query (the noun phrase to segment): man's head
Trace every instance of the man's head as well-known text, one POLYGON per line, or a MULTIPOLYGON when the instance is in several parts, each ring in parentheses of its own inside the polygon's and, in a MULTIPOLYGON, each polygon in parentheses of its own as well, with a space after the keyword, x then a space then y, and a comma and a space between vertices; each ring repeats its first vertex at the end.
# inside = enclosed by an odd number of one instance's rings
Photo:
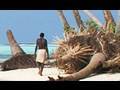
POLYGON ((44 33, 40 33, 40 37, 44 37, 44 33))

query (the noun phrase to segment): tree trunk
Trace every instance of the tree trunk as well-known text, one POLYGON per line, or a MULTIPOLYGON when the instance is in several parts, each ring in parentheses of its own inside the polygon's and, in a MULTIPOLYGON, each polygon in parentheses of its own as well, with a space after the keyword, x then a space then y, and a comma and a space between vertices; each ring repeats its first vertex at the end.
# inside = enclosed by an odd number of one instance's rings
POLYGON ((116 24, 112 15, 110 11, 111 10, 103 10, 105 21, 106 19, 105 28, 108 32, 115 32, 115 30, 111 30, 110 26, 111 28, 114 24, 115 27, 116 24), (112 26, 111 27, 111 25, 112 25, 112 26))
MULTIPOLYGON (((78 72, 71 74, 67 76, 62 77, 60 76, 58 77, 59 79, 55 81, 76 81, 86 77, 95 72, 96 69, 101 65, 103 65, 101 64, 105 61, 105 57, 103 53, 96 53, 91 59, 89 64, 84 68, 78 72)), ((47 77, 51 80, 55 80, 53 78, 49 77, 47 77)))
POLYGON ((62 10, 57 10, 58 16, 59 16, 61 21, 64 26, 64 36, 66 41, 68 39, 68 35, 66 31, 65 30, 65 29, 69 29, 70 27, 70 26, 67 21, 66 16, 65 18, 64 14, 62 10))
POLYGON ((78 10, 73 10, 73 14, 77 23, 77 25, 81 31, 82 32, 83 31, 85 27, 82 20, 81 19, 80 15, 79 14, 78 10))
POLYGON ((63 23, 64 27, 70 27, 67 21, 67 19, 66 19, 62 10, 57 10, 59 16, 62 23, 63 23))
POLYGON ((19 46, 14 37, 11 30, 8 30, 7 33, 8 40, 11 50, 12 56, 20 55, 25 54, 25 53, 20 46, 19 46))
POLYGON ((116 28, 116 32, 115 30, 116 34, 118 34, 120 37, 120 10, 118 10, 118 16, 116 28))
POLYGON ((89 17, 101 27, 102 27, 102 23, 91 13, 89 13, 91 12, 87 10, 83 10, 89 17))

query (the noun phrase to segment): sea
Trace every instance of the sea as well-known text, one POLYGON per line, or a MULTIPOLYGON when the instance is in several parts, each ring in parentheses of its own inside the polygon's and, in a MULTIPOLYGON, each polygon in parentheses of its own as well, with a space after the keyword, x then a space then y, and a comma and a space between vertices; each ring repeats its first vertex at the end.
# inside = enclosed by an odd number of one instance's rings
MULTIPOLYGON (((7 59, 11 57, 11 52, 9 44, 0 44, 0 62, 6 61, 7 59)), ((28 54, 34 54, 35 48, 35 44, 19 44, 22 49, 28 54)), ((50 54, 51 56, 53 52, 54 53, 58 46, 54 44, 48 44, 49 55, 50 54)))

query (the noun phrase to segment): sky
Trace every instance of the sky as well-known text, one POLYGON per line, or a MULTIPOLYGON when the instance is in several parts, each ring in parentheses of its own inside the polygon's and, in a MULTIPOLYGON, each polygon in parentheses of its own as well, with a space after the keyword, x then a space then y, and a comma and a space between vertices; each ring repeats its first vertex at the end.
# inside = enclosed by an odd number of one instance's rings
MULTIPOLYGON (((8 42, 6 34, 7 30, 11 29, 10 30, 12 31, 15 38, 18 43, 35 43, 37 38, 39 38, 39 36, 40 32, 41 32, 45 33, 45 37, 48 41, 48 43, 52 43, 54 40, 56 36, 61 37, 63 37, 63 25, 60 20, 59 16, 57 14, 56 10, 0 10, 0 44, 7 44, 8 42)), ((72 10, 64 10, 64 14, 67 19, 68 23, 73 27, 77 27, 77 25, 75 21, 75 18, 73 17, 72 10)), ((105 23, 102 10, 91 10, 92 13, 103 23, 105 23)), ((80 15, 83 21, 84 21, 90 18, 81 10, 79 10, 80 14, 80 15)), ((111 10, 112 12, 112 14, 115 19, 116 22, 118 18, 117 10, 111 10)))

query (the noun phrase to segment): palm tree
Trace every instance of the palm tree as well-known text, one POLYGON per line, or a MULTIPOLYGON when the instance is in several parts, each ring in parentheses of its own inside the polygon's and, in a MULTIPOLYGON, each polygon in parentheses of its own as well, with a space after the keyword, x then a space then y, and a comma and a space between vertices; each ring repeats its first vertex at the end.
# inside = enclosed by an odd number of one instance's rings
POLYGON ((11 52, 13 56, 18 55, 25 54, 25 53, 20 46, 19 46, 14 37, 11 30, 8 30, 7 33, 8 40, 11 50, 11 52))
POLYGON ((64 14, 62 10, 57 10, 58 16, 59 16, 61 21, 64 26, 64 36, 66 41, 68 38, 68 34, 66 30, 67 29, 71 28, 70 27, 70 26, 67 21, 66 16, 65 18, 64 14))
POLYGON ((80 14, 79 16, 79 11, 77 10, 73 10, 73 14, 77 23, 77 25, 81 31, 82 32, 83 31, 85 27, 82 20, 81 19, 80 14))
POLYGON ((57 10, 58 16, 59 16, 62 23, 63 23, 64 27, 70 27, 65 16, 64 15, 63 11, 61 10, 57 10))
POLYGON ((58 16, 59 14, 60 19, 62 22, 64 26, 64 34, 65 40, 69 40, 69 38, 70 38, 76 34, 75 29, 70 27, 70 26, 67 21, 66 16, 65 18, 64 14, 62 10, 57 10, 58 16))
POLYGON ((110 11, 111 10, 103 10, 104 16, 106 22, 105 25, 105 29, 109 32, 115 32, 115 28, 116 24, 112 15, 110 11))

